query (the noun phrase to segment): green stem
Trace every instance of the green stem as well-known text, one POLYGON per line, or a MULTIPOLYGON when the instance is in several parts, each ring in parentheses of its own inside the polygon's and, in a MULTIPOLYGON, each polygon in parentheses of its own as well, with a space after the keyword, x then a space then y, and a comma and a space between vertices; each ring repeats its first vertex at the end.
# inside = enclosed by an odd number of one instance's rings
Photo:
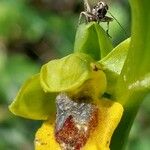
POLYGON ((111 150, 121 150, 125 149, 125 145, 127 141, 128 136, 134 120, 140 106, 145 96, 148 92, 150 87, 146 85, 150 84, 146 82, 144 84, 140 84, 141 79, 146 80, 146 76, 148 76, 150 72, 150 58, 149 60, 150 52, 150 41, 149 43, 150 37, 150 13, 149 4, 150 4, 149 0, 130 0, 131 7, 132 13, 132 26, 131 43, 128 54, 127 58, 120 76, 118 80, 117 90, 116 91, 116 95, 117 101, 123 104, 125 111, 124 109, 124 114, 122 119, 119 125, 112 138, 111 145, 111 150))
POLYGON ((124 100, 125 98, 126 102, 124 105, 124 113, 120 123, 117 129, 113 135, 111 143, 111 150, 124 150, 126 147, 126 145, 130 131, 136 115, 140 106, 142 102, 142 101, 147 93, 148 92, 138 91, 132 91, 128 93, 125 93, 128 95, 124 95, 124 100))

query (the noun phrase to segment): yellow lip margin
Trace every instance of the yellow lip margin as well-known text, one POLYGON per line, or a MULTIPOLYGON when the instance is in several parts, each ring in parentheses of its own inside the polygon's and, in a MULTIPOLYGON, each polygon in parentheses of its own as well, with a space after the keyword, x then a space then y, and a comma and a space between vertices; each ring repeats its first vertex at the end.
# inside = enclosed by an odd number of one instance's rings
MULTIPOLYGON (((98 125, 95 129, 94 132, 91 133, 90 136, 85 145, 81 150, 109 150, 110 141, 114 131, 119 123, 122 115, 123 113, 123 109, 122 105, 116 102, 105 99, 101 99, 103 100, 99 100, 96 105, 98 106, 99 110, 99 121, 98 125)), ((55 124, 54 120, 49 120, 45 122, 44 122, 42 126, 37 132, 35 138, 35 150, 61 150, 60 146, 55 140, 54 131, 55 127, 54 124, 55 124)))

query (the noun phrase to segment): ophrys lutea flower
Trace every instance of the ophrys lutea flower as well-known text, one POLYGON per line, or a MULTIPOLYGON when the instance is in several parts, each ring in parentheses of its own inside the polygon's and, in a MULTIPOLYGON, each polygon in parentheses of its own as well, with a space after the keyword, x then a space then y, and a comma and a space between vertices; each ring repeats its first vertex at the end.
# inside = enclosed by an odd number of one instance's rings
POLYGON ((9 107, 12 112, 17 115, 27 118, 39 120, 46 120, 43 124, 41 128, 37 131, 35 139, 35 149, 38 150, 81 150, 105 150, 109 149, 111 137, 121 118, 123 110, 122 106, 118 103, 111 100, 105 97, 105 93, 107 85, 107 80, 105 74, 102 69, 101 66, 88 55, 81 53, 75 53, 77 54, 72 54, 60 59, 53 60, 44 65, 41 69, 40 73, 34 76, 25 83, 20 90, 13 103, 9 107))

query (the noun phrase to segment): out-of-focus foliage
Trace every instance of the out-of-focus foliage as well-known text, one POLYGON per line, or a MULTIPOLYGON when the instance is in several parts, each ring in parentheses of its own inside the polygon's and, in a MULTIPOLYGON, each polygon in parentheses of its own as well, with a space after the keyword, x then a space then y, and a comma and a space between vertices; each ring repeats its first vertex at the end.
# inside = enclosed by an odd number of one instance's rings
POLYGON ((16 93, 21 83, 28 77, 34 73, 38 71, 39 66, 36 64, 30 59, 23 55, 15 55, 4 57, 1 53, 1 57, 5 58, 1 59, 0 78, 0 136, 0 149, 4 149, 8 150, 10 149, 14 150, 18 149, 28 149, 28 150, 32 149, 32 145, 30 140, 28 140, 28 138, 30 139, 34 136, 32 132, 34 131, 32 131, 36 125, 32 124, 28 121, 23 119, 16 118, 14 117, 9 113, 7 105, 8 105, 16 93))
POLYGON ((20 85, 27 77, 34 73, 38 70, 38 66, 28 58, 19 55, 10 56, 8 61, 8 57, 3 67, 4 68, 0 70, 0 118, 0 149, 4 149, 8 150, 10 149, 14 150, 18 149, 31 149, 32 145, 30 140, 27 140, 34 136, 33 133, 32 134, 35 125, 26 120, 13 117, 9 112, 8 109, 7 105, 14 96, 20 85))
POLYGON ((25 39, 32 40, 36 40, 40 38, 45 30, 46 23, 45 23, 44 19, 41 18, 35 10, 34 8, 30 7, 27 6, 29 5, 26 5, 25 1, 21 0, 1 0, 0 3, 0 35, 7 40, 16 40, 25 39))
POLYGON ((150 146, 150 141, 149 143, 150 135, 150 95, 148 95, 145 99, 137 116, 132 128, 129 139, 127 150, 149 150, 150 146))
POLYGON ((40 126, 39 122, 35 122, 16 117, 11 114, 8 110, 8 106, 16 94, 22 83, 30 76, 35 73, 39 72, 39 68, 42 63, 54 57, 61 55, 65 55, 65 53, 71 53, 71 49, 73 44, 75 31, 75 26, 76 26, 74 21, 76 17, 64 17, 69 14, 57 15, 56 13, 49 10, 43 10, 37 7, 36 6, 36 1, 22 0, 1 0, 0 3, 0 149, 9 150, 33 150, 33 144, 34 134, 36 130, 40 126))
MULTIPOLYGON (((9 112, 7 107, 10 103, 23 82, 30 76, 38 72, 41 64, 55 57, 59 58, 72 52, 74 39, 77 26, 79 13, 83 10, 83 2, 79 0, 18 0, 0 0, 0 150, 33 150, 33 142, 35 131, 40 127, 40 123, 16 117, 9 112)), ((150 144, 149 145, 150 133, 150 103, 150 96, 145 100, 132 129, 128 146, 128 150, 149 150, 150 144)), ((110 10, 126 30, 128 35, 130 31, 129 27, 130 25, 130 12, 127 0, 116 0, 115 2, 111 0, 110 6, 110 10)), ((115 20, 110 25, 110 34, 115 45, 124 39, 126 36, 115 20)), ((106 29, 105 23, 102 23, 106 29)))

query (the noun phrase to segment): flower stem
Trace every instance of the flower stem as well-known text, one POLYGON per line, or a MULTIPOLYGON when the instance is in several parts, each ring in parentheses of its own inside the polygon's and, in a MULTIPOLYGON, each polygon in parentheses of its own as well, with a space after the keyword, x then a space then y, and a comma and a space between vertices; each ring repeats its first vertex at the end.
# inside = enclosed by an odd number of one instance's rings
POLYGON ((150 52, 150 41, 149 43, 150 35, 150 17, 149 0, 129 0, 130 2, 132 14, 132 23, 131 42, 127 58, 124 65, 123 69, 119 78, 118 81, 116 93, 116 97, 117 101, 121 103, 124 107, 124 114, 122 119, 118 127, 113 136, 111 143, 111 150, 121 150, 125 149, 125 145, 127 142, 128 136, 134 120, 140 106, 146 94, 148 93, 150 85, 148 80, 150 76, 150 58, 149 60, 150 52))

